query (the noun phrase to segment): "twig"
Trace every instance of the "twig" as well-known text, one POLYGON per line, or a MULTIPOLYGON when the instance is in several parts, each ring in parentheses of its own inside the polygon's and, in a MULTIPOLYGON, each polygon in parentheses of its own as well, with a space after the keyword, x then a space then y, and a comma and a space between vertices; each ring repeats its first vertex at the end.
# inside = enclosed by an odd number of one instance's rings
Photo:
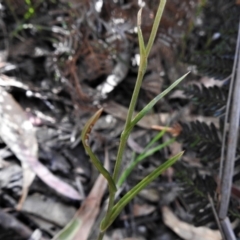
MULTIPOLYGON (((237 143, 238 135, 239 122, 240 112, 240 64, 239 56, 240 52, 239 53, 240 45, 240 25, 239 23, 238 37, 236 50, 235 55, 235 59, 232 76, 232 81, 231 87, 233 87, 233 94, 229 95, 229 99, 232 97, 232 105, 230 115, 230 119, 229 134, 228 138, 227 147, 226 159, 224 162, 224 167, 221 175, 221 171, 219 176, 222 176, 221 181, 220 203, 219 212, 219 216, 222 227, 226 238, 230 240, 234 240, 236 238, 231 227, 230 222, 227 216, 231 192, 232 182, 236 152, 237 143), (236 83, 233 83, 234 79, 236 83)), ((230 105, 231 100, 227 101, 230 105)), ((224 148, 221 152, 224 153, 224 148)))
POLYGON ((233 89, 236 72, 236 67, 238 58, 238 54, 240 46, 239 41, 240 43, 240 34, 238 34, 237 44, 236 47, 236 51, 232 73, 230 77, 230 81, 231 79, 229 90, 227 103, 226 108, 224 123, 223 135, 223 139, 221 151, 221 155, 219 173, 219 179, 222 179, 223 170, 224 158, 225 154, 226 136, 228 128, 229 127, 228 124, 229 117, 230 105, 232 98, 233 89))
POLYGON ((230 221, 228 217, 224 218, 226 219, 221 220, 221 225, 226 239, 229 240, 236 240, 235 234, 234 233, 232 229, 232 227, 230 221))
POLYGON ((225 240, 226 240, 225 235, 223 231, 223 229, 220 222, 216 209, 214 205, 213 199, 212 198, 210 194, 208 192, 208 199, 212 209, 214 216, 215 219, 219 229, 222 236, 222 239, 225 240))

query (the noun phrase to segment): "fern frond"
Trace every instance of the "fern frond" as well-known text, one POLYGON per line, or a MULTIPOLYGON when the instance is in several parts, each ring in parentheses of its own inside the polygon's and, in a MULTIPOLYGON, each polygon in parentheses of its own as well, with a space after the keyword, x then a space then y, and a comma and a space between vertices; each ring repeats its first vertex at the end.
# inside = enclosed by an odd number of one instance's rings
POLYGON ((179 141, 183 141, 184 145, 185 148, 190 149, 196 151, 197 155, 201 160, 202 164, 206 165, 210 167, 211 167, 214 162, 217 161, 220 156, 221 150, 221 135, 219 131, 212 122, 210 126, 208 126, 205 122, 201 122, 197 121, 195 122, 191 122, 187 124, 185 123, 180 123, 181 127, 182 127, 182 131, 179 137, 179 141))
POLYGON ((221 87, 216 86, 212 87, 206 87, 203 85, 199 86, 195 84, 193 84, 184 88, 184 91, 186 95, 191 97, 191 101, 201 107, 204 111, 205 112, 212 115, 219 116, 219 114, 224 112, 227 100, 228 94, 228 90, 225 86, 221 87))

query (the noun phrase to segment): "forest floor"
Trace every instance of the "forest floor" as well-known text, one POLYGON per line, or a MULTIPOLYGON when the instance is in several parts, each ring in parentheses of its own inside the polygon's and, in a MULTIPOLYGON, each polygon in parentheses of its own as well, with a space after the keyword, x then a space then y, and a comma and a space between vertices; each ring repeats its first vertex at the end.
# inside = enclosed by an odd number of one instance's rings
MULTIPOLYGON (((112 173, 119 143, 119 138, 123 128, 137 75, 139 60, 139 51, 136 30, 137 13, 140 7, 136 1, 93 1, 89 0, 53 1, 20 1, 8 0, 1 3, 0 42, 0 99, 1 105, 0 142, 0 236, 0 240, 39 239, 51 239, 76 216, 84 223, 75 240, 96 239, 100 217, 103 212, 108 193, 105 183, 91 163, 82 145, 80 137, 85 123, 98 109, 103 108, 103 112, 91 133, 89 141, 91 148, 112 173)), ((168 126, 169 130, 154 146, 162 146, 158 150, 140 162, 123 183, 119 191, 118 199, 158 166, 175 154, 187 149, 180 137, 184 122, 197 121, 211 123, 219 129, 219 120, 218 116, 207 114, 201 107, 194 105, 194 95, 185 93, 184 89, 190 86, 198 92, 200 88, 219 87, 224 89, 227 80, 219 80, 199 74, 194 65, 183 61, 188 48, 186 37, 201 18, 200 9, 200 1, 174 0, 167 3, 157 36, 148 60, 148 65, 135 111, 138 112, 158 94, 187 72, 192 71, 181 84, 163 99, 158 102, 150 113, 135 127, 128 140, 123 159, 122 171, 143 152, 148 143, 160 132, 161 127, 168 126), (165 146, 161 144, 170 142, 165 146)), ((134 239, 161 240, 184 239, 222 239, 211 210, 211 221, 201 222, 202 228, 196 228, 195 220, 200 212, 189 211, 195 208, 198 197, 187 190, 187 182, 182 181, 186 172, 193 169, 192 176, 196 177, 198 169, 206 181, 212 172, 202 164, 195 152, 188 150, 177 165, 171 167, 139 194, 123 211, 107 232, 106 239, 134 239)), ((142 16, 142 31, 146 42, 150 33, 158 1, 146 1, 142 16)), ((217 187, 213 181, 214 192, 217 187)))

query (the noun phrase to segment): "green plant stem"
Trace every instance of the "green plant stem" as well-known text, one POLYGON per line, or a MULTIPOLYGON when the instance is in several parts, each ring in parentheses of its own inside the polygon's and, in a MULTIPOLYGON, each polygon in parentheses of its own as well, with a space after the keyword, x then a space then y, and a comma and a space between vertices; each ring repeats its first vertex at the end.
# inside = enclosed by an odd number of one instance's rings
POLYGON ((105 232, 105 231, 101 232, 100 232, 97 240, 102 240, 104 236, 105 232))
MULTIPOLYGON (((116 161, 112 178, 115 183, 118 181, 118 177, 121 166, 122 159, 123 155, 130 132, 129 126, 130 126, 133 113, 138 96, 140 89, 142 81, 144 75, 144 71, 143 70, 145 66, 146 68, 147 62, 145 58, 145 61, 140 60, 140 66, 137 79, 129 109, 126 122, 125 127, 121 135, 119 148, 118 151, 116 161)), ((110 194, 108 206, 107 213, 104 219, 103 218, 103 222, 108 222, 111 215, 111 212, 114 205, 115 193, 115 192, 110 193, 110 194)))
POLYGON ((109 216, 111 214, 111 210, 114 204, 115 196, 115 192, 110 192, 108 206, 106 214, 106 216, 109 216))
MULTIPOLYGON (((130 104, 126 122, 126 126, 129 126, 131 122, 133 113, 138 97, 139 92, 144 74, 147 66, 147 59, 155 39, 160 22, 163 12, 166 2, 166 0, 161 0, 155 17, 152 29, 147 46, 145 51, 145 48, 146 47, 142 46, 143 39, 140 46, 140 50, 144 47, 145 52, 141 51, 140 62, 139 70, 137 79, 132 98, 130 104)), ((139 35, 142 39, 141 29, 139 27, 139 35)), ((140 20, 137 21, 140 22, 140 20)))
MULTIPOLYGON (((145 72, 147 65, 147 58, 151 49, 156 36, 157 31, 159 26, 162 15, 166 2, 166 0, 161 0, 156 15, 151 33, 149 39, 146 49, 146 51, 144 46, 142 46, 143 42, 142 37, 140 37, 140 49, 142 49, 140 56, 140 62, 138 74, 137 79, 132 97, 129 107, 125 127, 122 134, 120 142, 120 145, 118 153, 114 170, 113 177, 114 181, 117 182, 117 180, 119 173, 122 159, 123 151, 124 151, 127 139, 128 138, 132 119, 134 110, 135 108, 138 97, 142 82, 145 72)), ((141 16, 139 16, 138 19, 138 24, 140 24, 140 20, 139 20, 141 16)), ((141 29, 139 31, 139 36, 142 36, 140 31, 141 29)))
POLYGON ((152 46, 154 42, 157 32, 160 22, 166 3, 166 0, 161 0, 159 5, 158 8, 154 21, 152 29, 148 43, 146 47, 146 56, 147 58, 152 48, 152 46))
MULTIPOLYGON (((110 191, 109 200, 106 214, 102 221, 102 223, 104 222, 108 222, 110 218, 112 211, 112 209, 114 205, 115 196, 115 192, 110 191)), ((100 231, 98 239, 99 240, 103 239, 101 238, 100 237, 102 233, 104 235, 105 230, 104 231, 100 231)))
POLYGON ((132 117, 141 86, 143 77, 144 75, 144 69, 146 68, 147 64, 147 60, 144 58, 143 57, 140 61, 140 65, 138 75, 133 94, 129 108, 128 112, 127 117, 126 123, 123 131, 121 135, 119 148, 118 150, 117 157, 114 169, 113 175, 113 179, 115 182, 116 183, 117 182, 120 169, 122 160, 123 153, 126 145, 127 140, 129 136, 131 129, 129 129, 129 128, 131 124, 132 117))
POLYGON ((125 128, 126 130, 129 126, 131 122, 133 114, 136 104, 138 97, 142 82, 145 72, 147 65, 147 59, 145 55, 144 56, 140 56, 140 61, 139 70, 136 83, 134 89, 134 90, 131 101, 130 103, 128 112, 126 122, 125 128))
MULTIPOLYGON (((119 148, 118 150, 117 159, 115 165, 113 176, 113 180, 116 184, 118 175, 121 165, 121 161, 125 147, 126 147, 126 143, 129 135, 129 133, 125 131, 123 131, 121 135, 119 148)), ((108 222, 111 215, 111 212, 114 205, 115 195, 116 192, 114 191, 110 191, 109 200, 108 205, 107 212, 102 222, 108 222)))
POLYGON ((128 137, 130 133, 126 131, 126 130, 125 128, 121 135, 120 139, 120 143, 117 155, 117 157, 114 169, 113 175, 113 179, 116 184, 118 176, 120 170, 122 157, 125 149, 128 137))

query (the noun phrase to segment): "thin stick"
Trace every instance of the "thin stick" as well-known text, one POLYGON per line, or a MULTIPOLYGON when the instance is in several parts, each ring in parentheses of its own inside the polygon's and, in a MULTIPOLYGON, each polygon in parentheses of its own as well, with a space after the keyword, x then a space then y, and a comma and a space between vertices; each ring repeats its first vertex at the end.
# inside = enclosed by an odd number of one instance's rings
MULTIPOLYGON (((219 212, 219 216, 220 220, 224 223, 229 220, 227 216, 231 192, 234 167, 235 160, 238 135, 239 122, 240 114, 240 70, 239 50, 240 40, 240 25, 239 23, 238 38, 237 47, 235 53, 237 57, 236 62, 236 80, 234 86, 232 100, 232 106, 231 110, 230 119, 229 133, 227 147, 227 153, 222 174, 221 185, 221 198, 219 212)), ((224 224, 222 225, 226 237, 227 232, 231 231, 233 238, 230 239, 235 239, 234 233, 233 233, 232 229, 226 229, 224 224), (225 229, 228 230, 226 233, 225 229)), ((235 74, 235 69, 233 69, 233 77, 235 74)))
POLYGON ((219 172, 219 179, 222 179, 223 169, 224 158, 225 154, 226 136, 227 131, 228 127, 228 121, 229 117, 230 105, 231 102, 233 89, 236 72, 236 68, 237 64, 238 54, 240 46, 240 34, 238 31, 238 35, 236 49, 236 53, 235 55, 233 68, 231 76, 231 80, 229 90, 227 103, 226 108, 224 124, 223 136, 223 140, 222 144, 221 153, 220 165, 219 172))
POLYGON ((215 207, 214 204, 213 200, 210 194, 208 192, 208 199, 210 203, 215 219, 221 234, 222 235, 222 239, 225 240, 226 240, 225 237, 220 221, 215 207))

